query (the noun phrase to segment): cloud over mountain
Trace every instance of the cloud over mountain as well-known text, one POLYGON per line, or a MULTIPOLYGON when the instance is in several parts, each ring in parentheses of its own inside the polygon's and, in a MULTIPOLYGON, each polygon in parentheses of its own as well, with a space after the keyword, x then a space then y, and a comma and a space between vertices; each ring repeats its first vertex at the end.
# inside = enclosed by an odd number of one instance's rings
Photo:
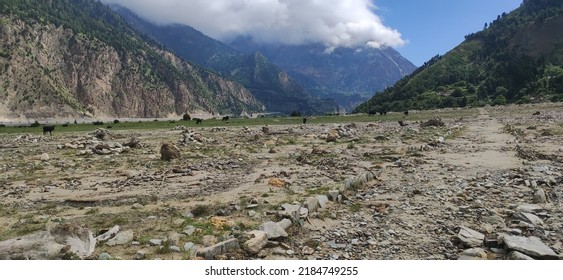
POLYGON ((177 23, 189 25, 217 39, 225 41, 240 36, 251 36, 256 42, 267 43, 279 43, 295 45, 310 43, 323 43, 329 50, 336 47, 353 47, 364 46, 379 47, 383 46, 398 47, 405 43, 398 31, 384 25, 379 16, 375 15, 376 7, 370 0, 215 0, 101 0, 105 3, 121 5, 130 9, 139 15, 158 24, 168 24, 177 23))

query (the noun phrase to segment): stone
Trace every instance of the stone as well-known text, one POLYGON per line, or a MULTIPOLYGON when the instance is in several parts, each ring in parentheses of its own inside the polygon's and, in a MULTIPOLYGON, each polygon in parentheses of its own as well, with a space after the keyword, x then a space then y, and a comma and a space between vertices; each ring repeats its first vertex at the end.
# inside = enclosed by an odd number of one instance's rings
POLYGON ((503 235, 502 238, 506 248, 513 250, 518 251, 532 257, 543 259, 549 259, 558 260, 558 255, 554 251, 543 243, 539 238, 534 236, 528 237, 517 236, 503 235))
POLYGON ((0 260, 12 260, 20 259, 33 260, 60 259, 62 255, 71 254, 83 259, 91 256, 94 252, 96 244, 96 240, 90 231, 77 225, 66 224, 58 225, 47 231, 41 231, 11 239, 0 241, 0 260))
POLYGON ((208 260, 214 259, 216 256, 227 253, 228 252, 234 250, 239 249, 240 247, 238 240, 239 239, 234 238, 216 244, 212 246, 203 248, 197 250, 196 255, 196 256, 201 257, 208 260))
POLYGON ((291 220, 287 219, 284 219, 282 220, 278 222, 277 221, 277 225, 284 229, 285 230, 291 226, 292 224, 291 220))
POLYGON ((104 252, 100 254, 98 258, 98 260, 110 260, 112 259, 111 255, 105 252, 104 252))
POLYGON ((546 193, 545 192, 543 188, 538 188, 540 189, 537 189, 533 196, 533 203, 535 203, 544 204, 548 202, 546 193))
POLYGON ((518 212, 531 213, 536 213, 541 212, 543 211, 543 207, 537 204, 524 204, 517 206, 518 207, 514 210, 518 212))
POLYGON ((480 248, 470 248, 460 253, 458 260, 487 260, 487 256, 486 251, 480 248))
POLYGON ((255 212, 257 211, 251 210, 249 212, 248 210, 248 215, 249 217, 253 217, 256 216, 257 213, 255 212))
POLYGON ((43 161, 48 161, 49 159, 49 155, 47 153, 43 153, 42 155, 41 153, 40 159, 43 161))
POLYGON ((517 251, 511 251, 511 252, 507 254, 506 259, 509 260, 535 260, 535 259, 527 255, 517 251))
POLYGON ((334 190, 330 190, 328 196, 332 201, 337 201, 338 197, 340 193, 340 191, 336 189, 332 189, 334 190))
POLYGON ((244 243, 244 248, 248 253, 253 254, 258 254, 268 243, 268 235, 267 233, 263 231, 258 231, 256 230, 249 233, 249 234, 255 236, 244 243))
POLYGON ((163 143, 160 150, 161 158, 162 160, 169 161, 176 159, 181 157, 181 152, 179 148, 175 145, 170 143, 163 143))
POLYGON ((329 200, 329 198, 325 195, 317 195, 316 198, 318 201, 320 207, 323 208, 325 207, 329 200))
POLYGON ((311 212, 315 212, 320 206, 318 199, 315 197, 309 197, 304 204, 304 207, 308 209, 310 213, 311 212))
POLYGON ((185 252, 189 252, 190 251, 194 248, 195 244, 192 242, 188 242, 184 244, 183 248, 185 252))
POLYGON ((183 236, 179 233, 175 232, 170 232, 167 237, 169 244, 169 245, 173 245, 178 246, 180 244, 180 240, 182 237, 183 236))
POLYGON ((112 238, 106 242, 106 245, 110 246, 123 245, 127 244, 133 240, 134 238, 134 232, 131 230, 127 230, 118 233, 112 238))
POLYGON ((208 247, 216 244, 218 241, 217 237, 216 237, 212 235, 204 235, 202 238, 202 245, 206 247, 208 247))
POLYGON ((293 220, 294 221, 298 221, 300 217, 300 209, 303 208, 299 205, 289 204, 284 204, 280 207, 284 210, 280 212, 280 215, 283 217, 287 217, 293 220))
POLYGON ((136 252, 135 257, 136 260, 142 260, 146 258, 146 253, 147 252, 140 250, 136 252))
POLYGON ((274 222, 267 222, 261 225, 260 224, 259 230, 266 232, 268 236, 268 239, 275 239, 281 237, 287 237, 288 235, 284 228, 281 227, 281 226, 274 222))
POLYGON ((313 255, 315 251, 314 249, 308 246, 304 246, 302 249, 302 254, 305 255, 313 255))
POLYGON ((150 239, 148 243, 150 244, 148 245, 154 246, 158 246, 162 245, 163 241, 162 239, 150 239))
POLYGON ((194 234, 197 229, 195 226, 189 225, 184 228, 183 233, 184 233, 188 236, 190 236, 194 234))
POLYGON ((117 225, 116 225, 104 233, 96 237, 97 242, 101 242, 109 239, 113 237, 120 231, 120 227, 117 225))
POLYGON ((481 233, 466 227, 462 226, 459 233, 458 232, 458 237, 462 244, 468 247, 477 247, 482 246, 485 236, 485 235, 481 233))
POLYGON ((535 226, 540 226, 544 224, 542 219, 535 215, 530 213, 521 212, 517 212, 512 216, 512 220, 515 221, 522 221, 531 224, 535 226))
POLYGON ((171 252, 180 253, 181 251, 181 250, 178 246, 174 245, 170 246, 169 245, 169 249, 171 252))
POLYGON ((138 210, 143 208, 144 207, 143 205, 139 203, 136 203, 132 205, 132 209, 138 210))

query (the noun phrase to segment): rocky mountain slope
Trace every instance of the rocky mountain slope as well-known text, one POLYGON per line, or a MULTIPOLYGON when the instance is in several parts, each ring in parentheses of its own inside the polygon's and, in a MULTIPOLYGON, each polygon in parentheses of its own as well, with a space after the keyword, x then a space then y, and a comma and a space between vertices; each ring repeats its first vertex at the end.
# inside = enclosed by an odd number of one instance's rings
POLYGON ((219 74, 242 84, 254 94, 258 100, 265 104, 267 111, 287 113, 298 111, 304 114, 319 114, 338 111, 338 106, 334 101, 314 97, 310 94, 288 74, 283 71, 261 54, 255 52, 244 54, 214 39, 187 25, 156 25, 138 16, 126 8, 116 5, 111 5, 112 9, 124 17, 131 26, 146 36, 164 45, 183 58, 202 67, 209 69, 219 74))
POLYGON ((436 56, 412 74, 381 93, 376 94, 372 99, 357 108, 355 112, 362 112, 386 110, 400 111, 408 109, 426 109, 440 107, 462 107, 470 105, 500 105, 508 103, 522 103, 542 101, 563 101, 563 28, 563 1, 539 0, 537 1, 524 1, 522 5, 511 13, 499 15, 492 23, 486 24, 484 30, 467 36, 464 42, 443 56, 436 56))
POLYGON ((88 116, 103 117, 163 117, 180 115, 186 112, 233 113, 264 111, 263 105, 243 86, 189 63, 157 45, 142 38, 118 15, 104 5, 96 1, 81 0, 77 1, 60 0, 46 1, 0 1, 0 8, 0 97, 0 117, 8 119, 88 116))
POLYGON ((416 69, 415 65, 403 57, 395 50, 391 48, 383 48, 379 49, 367 47, 359 48, 337 48, 328 53, 325 46, 318 44, 310 44, 301 46, 256 44, 250 38, 238 38, 229 45, 242 52, 247 53, 259 52, 284 70, 306 89, 316 96, 333 99, 348 109, 352 109, 361 102, 372 96, 374 92, 381 90, 393 84, 416 69))

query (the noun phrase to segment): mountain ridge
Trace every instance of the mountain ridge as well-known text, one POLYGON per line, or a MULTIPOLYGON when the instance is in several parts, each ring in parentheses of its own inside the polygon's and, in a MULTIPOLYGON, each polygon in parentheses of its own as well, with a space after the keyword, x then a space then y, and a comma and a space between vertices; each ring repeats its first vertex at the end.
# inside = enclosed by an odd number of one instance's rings
POLYGON ((239 114, 243 112, 264 112, 264 107, 248 90, 241 85, 223 78, 200 67, 190 64, 157 45, 142 38, 119 16, 98 1, 81 0, 23 1, 3 0, 0 6, 0 35, 3 39, 0 43, 0 101, 1 115, 6 119, 23 118, 78 117, 84 116, 99 117, 176 117, 188 112, 201 112, 225 114, 239 114))
POLYGON ((509 13, 503 13, 481 31, 467 35, 465 41, 444 55, 434 57, 411 74, 385 90, 376 94, 368 101, 357 107, 353 112, 386 111, 401 111, 411 109, 430 109, 434 108, 494 105, 501 105, 509 103, 522 103, 563 100, 563 28, 563 1, 537 0, 535 1, 524 1, 520 7, 509 13))

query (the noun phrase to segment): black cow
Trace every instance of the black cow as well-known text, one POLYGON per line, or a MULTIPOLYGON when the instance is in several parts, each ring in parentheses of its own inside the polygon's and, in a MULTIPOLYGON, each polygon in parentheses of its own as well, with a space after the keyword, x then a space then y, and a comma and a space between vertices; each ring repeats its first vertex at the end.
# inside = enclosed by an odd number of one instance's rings
POLYGON ((44 125, 43 128, 43 132, 44 136, 48 131, 50 135, 52 135, 52 131, 56 128, 55 127, 54 125, 44 125))
POLYGON ((228 116, 226 116, 222 118, 222 121, 229 121, 230 117, 228 116))
POLYGON ((409 115, 409 111, 408 110, 404 112, 404 115, 409 115))
POLYGON ((201 124, 203 120, 199 118, 194 118, 192 119, 196 121, 196 124, 201 124))
POLYGON ((303 118, 303 124, 306 124, 307 120, 307 118, 303 118))

